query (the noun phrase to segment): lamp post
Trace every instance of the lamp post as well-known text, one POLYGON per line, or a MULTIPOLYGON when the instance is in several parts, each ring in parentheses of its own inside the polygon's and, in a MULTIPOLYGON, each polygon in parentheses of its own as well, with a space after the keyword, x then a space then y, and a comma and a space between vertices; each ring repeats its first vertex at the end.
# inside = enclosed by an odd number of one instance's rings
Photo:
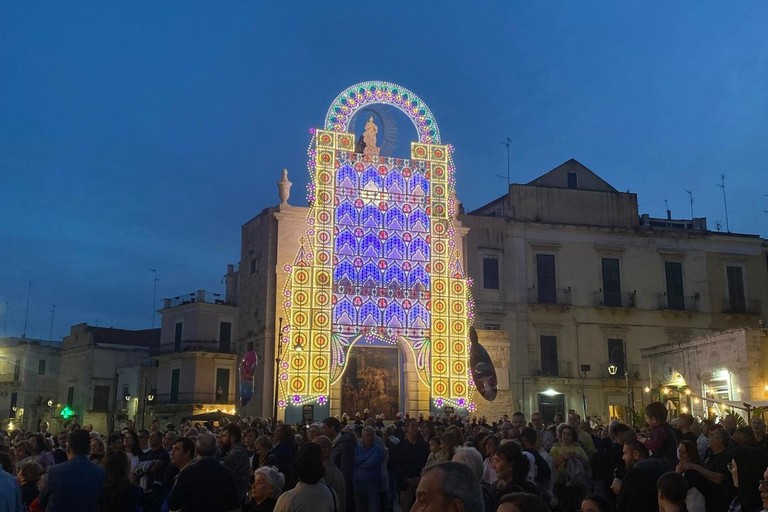
POLYGON ((587 364, 581 364, 580 368, 581 386, 582 402, 585 421, 588 421, 587 410, 587 402, 585 394, 585 379, 587 378, 587 374, 591 369, 591 365, 587 364))

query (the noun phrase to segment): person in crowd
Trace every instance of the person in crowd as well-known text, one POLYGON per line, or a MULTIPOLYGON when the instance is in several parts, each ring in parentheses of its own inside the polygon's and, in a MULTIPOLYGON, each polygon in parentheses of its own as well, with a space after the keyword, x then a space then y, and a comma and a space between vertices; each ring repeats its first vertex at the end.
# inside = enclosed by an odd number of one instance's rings
POLYGON ((130 461, 131 468, 131 472, 134 471, 139 462, 140 455, 143 453, 139 445, 139 441, 138 436, 134 430, 126 430, 123 434, 123 448, 130 461))
POLYGON ((433 422, 424 421, 419 427, 419 432, 420 430, 421 437, 425 442, 429 442, 432 438, 437 436, 435 426, 433 422))
POLYGON ((123 442, 121 434, 117 433, 112 433, 107 436, 106 445, 106 453, 118 451, 124 451, 123 442))
POLYGON ((429 440, 429 446, 430 452, 427 458, 427 463, 426 461, 425 467, 430 467, 442 462, 446 461, 444 452, 443 451, 442 441, 440 436, 435 436, 429 440))
POLYGON ((25 512, 27 509, 22 501, 21 491, 16 479, 13 475, 8 473, 4 469, 0 469, 0 510, 11 512, 25 512))
POLYGON ((582 500, 579 512, 613 512, 613 506, 607 497, 599 494, 593 494, 587 496, 582 500))
POLYGON ((709 448, 709 435, 711 428, 713 424, 711 420, 707 419, 703 419, 700 424, 700 433, 696 441, 700 459, 704 461, 707 457, 707 453, 709 448))
POLYGON ((342 432, 340 421, 332 416, 323 420, 323 434, 330 439, 332 443, 331 460, 336 467, 341 471, 344 476, 346 487, 346 507, 349 512, 354 512, 355 509, 353 483, 354 464, 356 441, 354 433, 347 431, 342 432))
POLYGON ((67 461, 67 446, 68 434, 65 430, 56 435, 57 445, 53 451, 54 461, 56 465, 67 461))
POLYGON ((323 435, 315 437, 312 442, 320 446, 325 473, 324 478, 325 483, 334 491, 338 499, 338 503, 337 512, 346 512, 346 483, 343 475, 339 469, 331 461, 332 444, 329 438, 323 435))
POLYGON ((140 485, 144 493, 144 512, 159 512, 161 506, 166 496, 166 491, 164 487, 166 471, 170 463, 170 457, 167 451, 163 447, 163 433, 157 430, 154 430, 149 433, 149 451, 145 452, 141 455, 136 471, 141 473, 140 481, 140 485))
POLYGON ((421 438, 418 423, 415 419, 409 419, 404 423, 405 434, 403 439, 397 446, 394 459, 396 471, 397 488, 400 493, 400 506, 403 511, 410 509, 414 502, 416 490, 429 453, 428 443, 421 438))
POLYGON ((90 461, 96 464, 100 464, 103 457, 106 452, 106 446, 102 438, 97 434, 92 433, 90 436, 90 442, 89 453, 88 457, 90 461))
POLYGON ((649 451, 638 439, 631 439, 624 442, 623 453, 623 461, 626 468, 626 472, 622 480, 614 479, 611 489, 617 496, 617 503, 616 508, 618 512, 647 512, 655 509, 658 505, 656 483, 659 477, 667 471, 666 462, 660 459, 649 459, 649 451))
POLYGON ((163 448, 170 454, 172 448, 174 444, 178 438, 177 432, 170 430, 165 433, 163 440, 163 448))
POLYGON ((549 506, 542 498, 534 494, 517 492, 504 495, 499 501, 497 512, 550 512, 551 510, 549 506))
POLYGON ((97 512, 135 512, 141 504, 141 489, 132 482, 130 476, 130 460, 123 450, 117 451, 108 451, 102 459, 102 466, 105 472, 104 488, 98 501, 97 512))
POLYGON ((768 452, 768 439, 766 436, 766 426, 765 422, 761 416, 755 415, 751 420, 751 426, 754 438, 755 446, 767 452, 768 452))
POLYGON ((175 442, 170 454, 170 461, 172 466, 178 469, 177 474, 184 469, 195 459, 195 445, 189 438, 181 437, 175 442))
POLYGON ((490 435, 485 438, 484 447, 484 453, 485 453, 483 477, 482 481, 487 484, 492 485, 498 480, 495 470, 493 468, 493 458, 499 445, 499 439, 494 435, 490 435))
POLYGON ((145 429, 141 429, 137 432, 137 436, 139 440, 139 446, 142 452, 144 453, 150 450, 149 443, 149 431, 145 429))
POLYGON ((696 442, 697 438, 693 431, 693 426, 695 422, 694 418, 691 414, 687 413, 680 413, 677 418, 677 427, 680 432, 681 440, 685 441, 689 441, 696 442))
POLYGON ((734 433, 732 434, 731 439, 734 449, 750 447, 755 445, 755 439, 754 434, 751 427, 737 427, 734 433))
POLYGON ((688 488, 685 478, 681 475, 675 472, 667 472, 659 477, 656 484, 657 492, 657 500, 659 512, 687 512, 686 499, 688 488))
POLYGON ((238 500, 238 491, 231 473, 215 459, 217 452, 217 441, 215 435, 208 433, 203 433, 198 436, 196 444, 196 461, 187 465, 179 474, 167 500, 168 510, 179 510, 183 512, 225 512, 240 509, 241 504, 238 500))
POLYGON ((314 443, 306 443, 299 449, 293 468, 298 482, 294 488, 283 493, 278 499, 273 512, 298 512, 311 510, 315 512, 334 512, 338 507, 338 500, 333 490, 323 482, 324 470, 322 459, 322 453, 320 447, 314 443))
POLYGON ((568 423, 572 428, 575 434, 574 442, 578 443, 583 449, 590 461, 596 451, 593 440, 589 433, 581 430, 581 418, 579 414, 573 412, 568 414, 568 423))
POLYGON ((448 461, 424 470, 417 487, 415 502, 409 511, 414 512, 452 511, 461 512, 484 512, 484 505, 480 485, 469 467, 464 464, 448 461))
POLYGON ((723 418, 721 422, 722 426, 727 432, 729 436, 732 436, 735 432, 738 426, 736 418, 733 414, 726 414, 723 418))
POLYGON ((534 457, 536 471, 534 477, 535 483, 542 489, 548 489, 551 476, 551 468, 540 452, 541 446, 541 436, 536 430, 531 427, 525 427, 521 430, 520 439, 522 446, 524 452, 529 454, 534 457))
POLYGON ((243 441, 252 463, 252 460, 255 454, 255 443, 259 436, 259 430, 253 427, 246 427, 243 436, 243 441))
POLYGON ((537 432, 541 434, 542 438, 542 446, 548 453, 554 443, 554 438, 548 430, 547 430, 542 418, 541 412, 535 411, 531 416, 531 425, 537 432))
POLYGON ((231 472, 238 490, 238 498, 240 503, 244 502, 250 486, 251 471, 249 458, 244 444, 241 442, 242 436, 240 427, 235 423, 228 423, 221 431, 219 435, 219 441, 221 445, 223 458, 222 464, 231 472))
POLYGON ((290 426, 285 424, 278 424, 274 431, 273 438, 274 443, 272 453, 277 458, 277 468, 286 477, 286 488, 291 488, 295 483, 294 477, 291 471, 291 465, 295 455, 295 441, 293 432, 290 426))
POLYGON ((763 473, 768 465, 768 456, 762 450, 751 447, 737 449, 728 468, 731 473, 733 484, 736 489, 736 494, 728 508, 728 512, 760 512, 762 508, 762 503, 759 490, 759 483, 763 473))
POLYGON ((763 512, 768 511, 768 466, 763 474, 763 479, 760 481, 758 489, 759 489, 761 499, 763 508, 763 512))
POLYGON ((32 455, 37 463, 45 470, 49 467, 55 464, 53 453, 43 433, 38 433, 33 435, 32 435, 29 441, 32 455))
POLYGON ((733 453, 728 449, 729 435, 725 428, 711 429, 709 436, 709 456, 702 465, 691 462, 686 462, 678 466, 678 472, 692 470, 702 475, 708 482, 705 498, 707 512, 721 512, 728 509, 735 494, 731 475, 727 464, 733 460, 733 453))
POLYGON ((541 494, 537 486, 526 479, 530 468, 530 463, 528 458, 523 454, 522 450, 518 444, 512 441, 508 441, 501 444, 496 451, 493 461, 493 466, 498 478, 493 487, 494 495, 497 502, 503 495, 514 492, 525 492, 535 494, 541 494))
POLYGON ((255 451, 252 464, 254 470, 263 466, 269 466, 278 467, 278 462, 277 457, 272 453, 273 445, 269 436, 263 435, 258 437, 254 443, 254 449, 255 451))
POLYGON ((467 465, 470 468, 480 484, 483 495, 484 510, 487 512, 492 512, 495 510, 496 498, 494 492, 493 486, 482 482, 483 468, 483 461, 482 456, 476 448, 472 447, 458 447, 452 461, 467 465))
POLYGON ((68 461, 63 463, 51 466, 48 470, 40 491, 40 506, 48 512, 55 512, 72 510, 71 504, 77 503, 81 510, 95 510, 99 498, 102 492, 105 476, 104 470, 100 467, 91 463, 87 458, 90 442, 90 435, 85 429, 76 429, 69 434, 67 445, 68 461))
POLYGON ((373 426, 365 426, 362 430, 362 438, 355 450, 354 472, 353 479, 355 502, 355 511, 360 512, 380 512, 381 473, 381 466, 384 459, 383 448, 376 443, 374 430, 373 426))
POLYGON ((22 500, 27 510, 30 505, 39 495, 38 484, 45 471, 36 461, 29 461, 18 468, 17 478, 21 492, 22 500))
POLYGON ((647 437, 645 434, 638 434, 638 439, 649 451, 651 457, 660 460, 672 471, 677 464, 677 442, 674 431, 671 426, 667 421, 668 411, 666 407, 663 403, 657 401, 649 403, 645 407, 646 420, 650 428, 650 432, 647 437))
POLYGON ((322 424, 318 423, 313 423, 308 425, 306 429, 307 438, 307 442, 312 442, 314 439, 316 437, 323 434, 322 429, 322 424))
POLYGON ((273 512, 278 498, 282 492, 284 484, 284 476, 272 467, 266 466, 258 467, 254 472, 254 481, 250 490, 250 502, 243 508, 243 512, 273 512))
POLYGON ((35 457, 33 457, 31 449, 28 442, 25 440, 18 440, 14 442, 13 449, 14 462, 17 467, 25 463, 35 461, 35 457))
POLYGON ((577 431, 569 424, 562 424, 559 428, 559 442, 555 443, 550 452, 555 465, 556 472, 554 476, 555 482, 554 489, 555 495, 563 510, 576 510, 586 494, 587 486, 587 469, 589 465, 588 455, 577 441, 577 431))
POLYGON ((705 494, 708 489, 708 483, 704 477, 697 471, 684 469, 684 463, 689 462, 699 465, 701 464, 696 443, 688 440, 683 440, 678 447, 678 457, 679 461, 675 471, 683 475, 688 486, 688 493, 686 501, 688 512, 705 512, 705 494))

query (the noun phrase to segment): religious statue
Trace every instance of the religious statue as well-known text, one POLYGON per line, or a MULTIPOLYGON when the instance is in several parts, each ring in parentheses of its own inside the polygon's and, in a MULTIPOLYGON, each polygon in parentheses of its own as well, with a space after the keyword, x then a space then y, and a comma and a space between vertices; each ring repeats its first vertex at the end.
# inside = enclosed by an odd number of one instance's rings
POLYGON ((379 155, 380 149, 377 145, 377 136, 378 128, 373 119, 373 116, 370 116, 369 120, 366 122, 363 137, 364 145, 363 154, 370 157, 379 155))

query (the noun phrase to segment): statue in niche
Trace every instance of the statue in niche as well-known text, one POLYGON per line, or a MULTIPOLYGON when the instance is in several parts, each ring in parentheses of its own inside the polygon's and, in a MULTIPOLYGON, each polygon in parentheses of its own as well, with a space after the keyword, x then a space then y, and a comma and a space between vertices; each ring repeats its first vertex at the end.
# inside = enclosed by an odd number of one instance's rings
POLYGON ((366 122, 363 137, 363 141, 364 145, 363 150, 363 155, 370 157, 379 155, 380 149, 377 145, 377 138, 378 128, 374 121, 373 116, 370 116, 369 120, 366 122))

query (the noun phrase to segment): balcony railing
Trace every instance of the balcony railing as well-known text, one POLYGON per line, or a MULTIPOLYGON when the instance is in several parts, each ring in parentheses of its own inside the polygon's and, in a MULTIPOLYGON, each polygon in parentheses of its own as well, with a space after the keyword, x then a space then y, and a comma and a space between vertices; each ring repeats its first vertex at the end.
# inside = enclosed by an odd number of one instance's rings
POLYGON ((229 343, 222 343, 216 340, 183 340, 179 342, 162 344, 152 352, 152 356, 164 355, 173 353, 192 352, 227 353, 236 354, 236 347, 229 343))
POLYGON ((636 291, 630 292, 610 292, 599 290, 594 293, 594 303, 596 307, 607 307, 630 308, 636 308, 636 291))
POLYGON ((722 300, 722 312, 729 314, 742 314, 757 315, 761 314, 761 301, 755 299, 747 300, 743 298, 733 298, 726 298, 722 300))
POLYGON ((573 365, 572 361, 566 361, 558 360, 556 367, 547 365, 542 366, 541 361, 537 359, 529 360, 529 373, 534 376, 543 377, 552 377, 569 378, 573 377, 572 369, 573 365))
POLYGON ((206 392, 181 392, 177 394, 158 394, 153 402, 149 403, 156 405, 169 405, 212 404, 226 404, 234 400, 234 393, 228 393, 224 392, 220 393, 206 392))
POLYGON ((551 289, 539 288, 534 286, 528 290, 529 294, 529 304, 548 304, 564 306, 571 306, 571 287, 551 289))
POLYGON ((659 309, 695 312, 699 310, 700 295, 698 293, 688 296, 670 296, 666 292, 658 295, 659 309))

